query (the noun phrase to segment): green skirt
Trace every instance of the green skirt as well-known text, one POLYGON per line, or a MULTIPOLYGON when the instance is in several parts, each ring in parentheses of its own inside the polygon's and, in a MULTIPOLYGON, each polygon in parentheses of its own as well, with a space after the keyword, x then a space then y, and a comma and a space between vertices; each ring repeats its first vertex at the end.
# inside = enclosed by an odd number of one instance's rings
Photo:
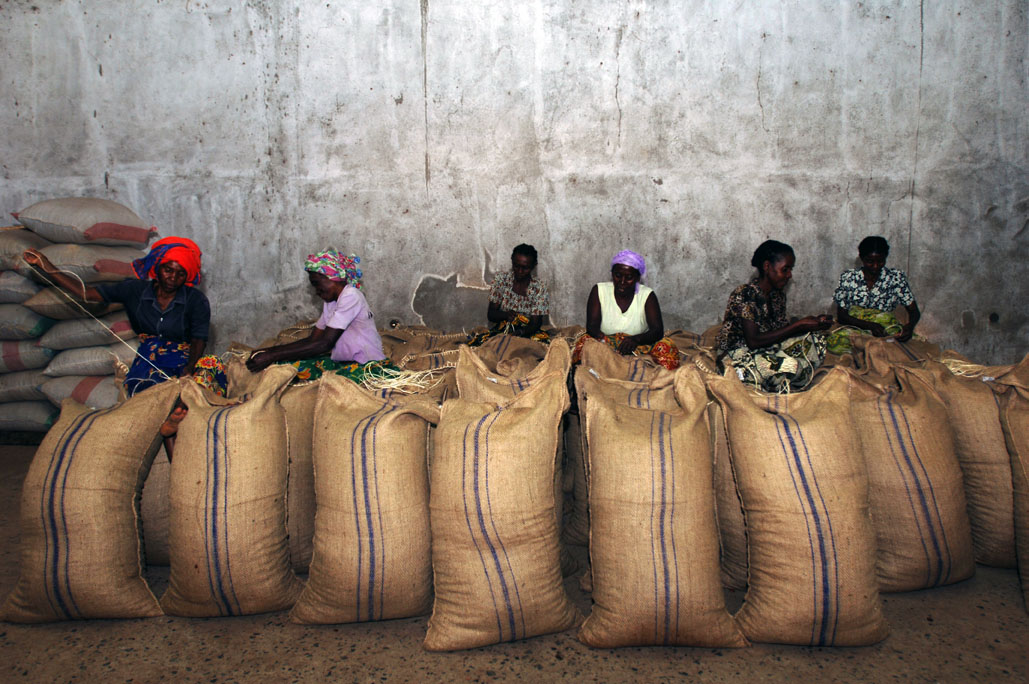
MULTIPOLYGON (((854 306, 847 311, 851 317, 864 321, 876 323, 882 326, 888 335, 896 335, 903 331, 903 327, 893 313, 874 309, 854 306)), ((830 353, 841 355, 851 353, 853 349, 851 334, 871 335, 869 331, 850 326, 838 328, 830 333, 827 340, 827 348, 830 353)))
POLYGON ((293 361, 285 361, 275 362, 279 365, 290 365, 298 370, 292 384, 302 384, 316 380, 326 373, 331 373, 345 377, 360 385, 367 377, 383 375, 382 370, 387 368, 397 370, 399 369, 388 360, 372 361, 362 364, 354 362, 340 362, 334 361, 328 355, 319 357, 293 361))
POLYGON ((730 358, 740 380, 767 392, 780 393, 802 389, 810 383, 816 371, 824 360, 827 345, 825 332, 814 332, 799 336, 793 337, 771 346, 755 350, 743 346, 729 351, 725 354, 730 358))

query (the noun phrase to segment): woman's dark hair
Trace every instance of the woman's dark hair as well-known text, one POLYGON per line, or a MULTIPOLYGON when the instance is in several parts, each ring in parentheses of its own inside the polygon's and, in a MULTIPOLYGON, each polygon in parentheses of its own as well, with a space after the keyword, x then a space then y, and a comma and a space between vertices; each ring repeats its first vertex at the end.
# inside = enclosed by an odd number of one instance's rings
POLYGON ((537 251, 533 246, 523 243, 516 246, 513 250, 511 255, 512 259, 519 254, 530 258, 534 264, 538 263, 538 258, 537 251))
POLYGON ((755 251, 751 261, 751 265, 760 270, 764 262, 767 261, 774 263, 789 256, 795 256, 792 247, 787 244, 774 240, 766 240, 755 251))
POLYGON ((886 239, 880 236, 867 236, 859 244, 858 248, 859 252, 859 256, 863 256, 875 253, 887 257, 889 253, 889 244, 886 239))

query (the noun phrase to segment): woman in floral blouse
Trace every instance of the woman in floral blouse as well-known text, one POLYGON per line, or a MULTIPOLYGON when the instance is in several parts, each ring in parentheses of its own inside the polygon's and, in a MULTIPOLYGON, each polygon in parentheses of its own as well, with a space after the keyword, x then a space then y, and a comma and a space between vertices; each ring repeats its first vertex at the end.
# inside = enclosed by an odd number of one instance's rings
POLYGON ((524 243, 516 246, 511 255, 512 270, 498 273, 491 284, 487 317, 492 326, 491 333, 504 332, 518 336, 531 338, 540 336, 540 329, 549 315, 549 294, 545 284, 532 274, 538 263, 537 250, 532 246, 524 243))
POLYGON ((791 246, 769 239, 761 244, 752 256, 751 264, 759 271, 749 282, 739 286, 731 293, 717 341, 720 358, 729 357, 740 379, 763 390, 773 392, 802 389, 811 381, 825 354, 825 336, 820 332, 831 326, 833 319, 827 315, 805 317, 791 322, 786 315, 786 295, 784 289, 792 277, 795 255, 791 246))
POLYGON ((889 244, 882 236, 868 236, 857 246, 862 268, 845 271, 841 276, 834 297, 837 307, 837 318, 841 324, 858 328, 878 337, 893 336, 903 343, 909 340, 920 317, 920 311, 905 274, 901 271, 886 267, 885 263, 889 253, 889 244), (892 313, 899 306, 904 306, 908 314, 908 323, 902 326, 892 313))

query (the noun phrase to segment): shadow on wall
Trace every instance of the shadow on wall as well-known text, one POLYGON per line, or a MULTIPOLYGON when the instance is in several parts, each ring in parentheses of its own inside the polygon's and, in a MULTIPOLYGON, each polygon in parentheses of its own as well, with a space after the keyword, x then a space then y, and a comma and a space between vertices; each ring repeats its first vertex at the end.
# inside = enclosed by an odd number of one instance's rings
POLYGON ((412 304, 413 311, 419 315, 427 327, 454 332, 487 325, 486 313, 489 295, 488 289, 459 286, 456 273, 445 279, 435 276, 428 275, 423 278, 415 293, 412 304))

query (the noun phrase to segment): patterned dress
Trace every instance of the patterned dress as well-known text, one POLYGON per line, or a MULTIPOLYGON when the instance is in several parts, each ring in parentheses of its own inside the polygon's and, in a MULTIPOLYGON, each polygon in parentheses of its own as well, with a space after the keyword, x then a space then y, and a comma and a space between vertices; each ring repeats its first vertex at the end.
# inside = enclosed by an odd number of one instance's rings
MULTIPOLYGON (((910 306, 915 300, 906 276, 902 271, 884 266, 878 278, 871 288, 867 287, 865 277, 861 269, 850 269, 841 274, 839 284, 834 294, 834 300, 840 308, 846 310, 851 317, 865 321, 877 323, 885 329, 887 335, 899 334, 903 329, 893 312, 899 306, 910 306)), ((867 331, 853 327, 836 328, 828 337, 828 350, 835 354, 843 354, 852 352, 853 344, 850 339, 851 334, 871 334, 867 331)))
POLYGON ((789 338, 778 343, 758 349, 751 349, 747 344, 742 322, 749 320, 755 323, 759 332, 765 333, 780 329, 790 324, 786 314, 786 297, 784 291, 775 289, 766 295, 758 285, 758 278, 754 279, 738 287, 730 294, 724 317, 724 321, 716 342, 721 357, 729 357, 741 381, 768 392, 783 392, 802 389, 809 384, 825 357, 826 345, 824 333, 815 332, 789 338))
MULTIPOLYGON (((549 315, 549 295, 546 285, 533 275, 524 296, 514 292, 514 277, 511 271, 497 273, 490 287, 489 302, 502 310, 518 314, 513 321, 503 321, 493 325, 486 332, 471 333, 466 344, 470 346, 479 346, 489 339, 501 334, 524 336, 523 332, 528 328, 531 316, 541 316, 545 318, 549 315)), ((546 333, 538 331, 530 338, 548 344, 550 339, 546 333)))

